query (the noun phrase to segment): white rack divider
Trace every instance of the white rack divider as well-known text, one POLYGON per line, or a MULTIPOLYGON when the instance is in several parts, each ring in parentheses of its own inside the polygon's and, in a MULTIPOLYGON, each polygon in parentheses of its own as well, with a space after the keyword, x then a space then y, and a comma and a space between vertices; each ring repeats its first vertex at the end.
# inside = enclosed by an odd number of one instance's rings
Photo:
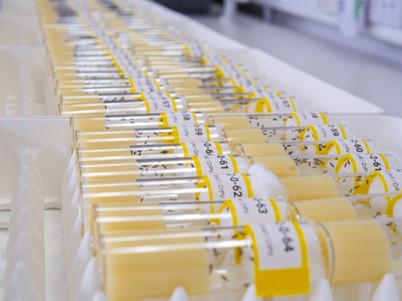
POLYGON ((38 18, 30 16, 22 17, 16 17, 12 15, 1 16, 0 14, 0 45, 17 46, 42 46, 42 36, 39 27, 38 18))
POLYGON ((45 273, 44 250, 44 226, 43 203, 43 185, 31 154, 27 150, 23 155, 19 169, 19 176, 15 186, 15 191, 14 195, 11 199, 10 210, 11 210, 8 228, 9 239, 7 245, 6 255, 7 259, 6 268, 3 275, 4 291, 4 299, 9 300, 19 300, 17 299, 39 301, 45 299, 45 273))
POLYGON ((4 228, 9 230, 2 236, 1 245, 4 251, 1 292, 5 300, 56 300, 54 289, 58 290, 57 295, 62 292, 64 273, 64 256, 62 248, 58 242, 62 235, 60 223, 61 191, 61 182, 70 157, 70 124, 68 118, 48 117, 14 117, 12 118, 0 118, 0 155, 4 158, 0 170, 0 197, 3 210, 8 207, 10 211, 9 218, 4 224, 4 228))

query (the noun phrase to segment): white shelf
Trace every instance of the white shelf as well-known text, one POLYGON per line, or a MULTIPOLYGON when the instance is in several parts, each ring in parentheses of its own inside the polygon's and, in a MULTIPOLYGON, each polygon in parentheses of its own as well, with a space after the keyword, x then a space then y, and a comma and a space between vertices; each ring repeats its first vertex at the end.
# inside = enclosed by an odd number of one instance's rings
POLYGON ((367 31, 370 35, 374 37, 382 40, 388 43, 389 43, 402 47, 402 28, 396 29, 398 28, 394 28, 383 26, 375 25, 372 25, 368 26, 367 31))
MULTIPOLYGON (((337 14, 325 12, 318 7, 318 1, 281 0, 252 0, 252 2, 258 3, 271 9, 277 10, 291 15, 311 20, 338 28, 340 25, 340 20, 337 14)), ((369 24, 363 34, 366 34, 371 37, 402 48, 402 28, 395 28, 373 24, 369 24)))
POLYGON ((315 3, 306 3, 305 1, 293 0, 253 0, 253 2, 259 3, 263 5, 266 5, 270 8, 278 10, 293 15, 309 19, 330 25, 337 26, 339 25, 339 20, 337 16, 332 14, 327 13, 318 8, 317 5, 318 1, 312 1, 315 3))

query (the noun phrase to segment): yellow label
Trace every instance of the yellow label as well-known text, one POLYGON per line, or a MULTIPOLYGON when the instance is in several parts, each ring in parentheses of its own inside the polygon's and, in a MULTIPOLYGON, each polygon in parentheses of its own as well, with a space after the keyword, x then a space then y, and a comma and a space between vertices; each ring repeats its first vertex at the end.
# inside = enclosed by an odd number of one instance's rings
POLYGON ((255 108, 255 112, 257 113, 261 113, 268 112, 268 113, 272 112, 272 108, 270 103, 268 99, 266 98, 261 98, 261 99, 257 101, 255 108))
POLYGON ((306 126, 302 131, 300 137, 302 141, 328 141, 334 139, 347 139, 346 131, 342 125, 330 124, 319 124, 315 125, 306 126))
POLYGON ((136 88, 133 81, 132 77, 129 78, 129 82, 131 89, 132 93, 135 93, 136 92, 136 88))
POLYGON ((328 154, 332 153, 336 154, 355 153, 365 154, 369 154, 372 152, 370 147, 366 140, 360 139, 351 139, 349 140, 331 140, 319 151, 317 151, 317 154, 328 154))
POLYGON ((286 95, 283 95, 279 92, 273 91, 266 87, 264 87, 263 91, 260 92, 258 96, 262 99, 260 99, 255 106, 255 112, 263 113, 264 112, 271 113, 275 112, 276 113, 295 112, 297 109, 295 105, 295 101, 290 97, 286 95))
POLYGON ((207 176, 209 185, 209 192, 210 200, 221 200, 239 198, 253 198, 254 196, 253 191, 250 180, 246 174, 234 173, 227 174, 212 174, 207 176))
POLYGON ((158 84, 156 76, 154 79, 153 77, 153 82, 155 87, 156 87, 159 93, 161 90, 161 86, 158 84))
POLYGON ((192 54, 190 48, 188 44, 184 44, 183 47, 183 48, 185 52, 188 57, 191 57, 192 54))
POLYGON ((371 150, 369 145, 367 141, 365 140, 360 140, 364 145, 366 149, 367 154, 368 153, 371 153, 371 150))
POLYGON ((218 154, 223 154, 223 151, 221 146, 220 143, 215 141, 215 143, 214 141, 218 154))
POLYGON ((246 199, 235 199, 225 200, 225 204, 224 202, 219 209, 219 213, 229 209, 232 216, 232 225, 235 226, 248 224, 253 223, 259 223, 278 222, 282 219, 278 205, 275 200, 271 199, 254 198, 246 199))
POLYGON ((200 142, 209 141, 211 140, 209 128, 208 126, 198 125, 183 125, 179 126, 174 126, 172 127, 174 138, 174 143, 197 141, 200 142))
POLYGON ((222 148, 219 142, 215 141, 209 141, 211 142, 205 141, 206 142, 194 141, 184 143, 180 143, 181 146, 183 151, 184 157, 201 156, 213 156, 222 155, 223 153, 222 148))
POLYGON ((172 112, 177 112, 177 105, 175 100, 169 96, 161 92, 156 92, 158 93, 151 92, 153 93, 141 93, 141 98, 142 98, 145 105, 147 114, 153 113, 172 112))
POLYGON ((293 98, 289 96, 289 101, 292 107, 293 111, 295 111, 296 113, 297 110, 294 99, 293 98))
POLYGON ((249 175, 243 174, 242 175, 242 176, 246 185, 248 197, 250 198, 254 197, 254 195, 251 182, 248 176, 249 175))
POLYGON ((198 124, 196 116, 194 112, 178 112, 176 111, 177 107, 175 107, 175 111, 173 112, 163 112, 161 113, 161 117, 163 122, 162 126, 165 127, 169 127, 176 126, 185 125, 189 126, 198 124))
POLYGON ((218 78, 225 78, 226 76, 224 72, 223 72, 221 67, 217 66, 215 67, 215 71, 216 73, 218 78))
POLYGON ((176 144, 180 143, 180 136, 178 128, 174 126, 173 128, 172 126, 172 134, 174 138, 174 143, 176 144))
POLYGON ((168 119, 166 113, 162 112, 161 115, 161 120, 162 124, 161 127, 166 128, 164 127, 169 127, 168 119))
MULTIPOLYGON (((401 191, 402 187, 402 170, 396 170, 390 169, 392 170, 388 170, 376 171, 366 177, 363 181, 361 189, 359 192, 361 194, 365 194, 374 193, 372 194, 380 193, 397 192, 401 191), (373 190, 373 185, 374 181, 379 181, 380 185, 376 185, 375 190, 373 190)), ((393 207, 397 199, 391 197, 387 197, 388 204, 387 207, 387 215, 392 216, 393 207)))
POLYGON ((351 172, 355 173, 360 172, 369 172, 373 171, 386 170, 390 169, 390 165, 386 157, 382 154, 376 154, 373 153, 369 154, 347 154, 340 158, 338 160, 335 170, 336 173, 346 173, 351 172))
POLYGON ((188 157, 189 155, 189 153, 186 143, 180 143, 180 144, 182 148, 184 157, 188 157))
POLYGON ((203 156, 193 156, 192 159, 194 163, 196 171, 197 176, 212 174, 223 173, 238 173, 238 168, 237 163, 235 157, 232 155, 223 155, 211 156, 205 155, 203 156))
POLYGON ((149 114, 150 114, 150 110, 151 111, 149 103, 146 98, 145 98, 143 93, 141 93, 141 97, 143 101, 146 108, 146 113, 149 114))
POLYGON ((198 157, 194 156, 193 155, 192 160, 193 160, 196 171, 196 175, 198 176, 202 176, 203 175, 203 171, 201 165, 200 159, 198 157))
POLYGON ((357 167, 356 162, 353 157, 347 154, 342 157, 338 159, 335 169, 335 173, 340 173, 341 169, 342 168, 346 168, 349 166, 350 166, 351 170, 349 171, 354 173, 357 172, 357 167))
POLYGON ((296 121, 296 125, 299 126, 309 125, 318 124, 328 124, 328 120, 324 113, 321 112, 301 113, 292 112, 285 120, 285 125, 287 124, 288 120, 293 119, 296 121))
POLYGON ((125 78, 125 74, 123 70, 119 64, 118 63, 115 57, 113 56, 112 55, 108 50, 107 53, 107 54, 112 57, 112 59, 113 63, 116 68, 121 74, 120 78, 121 76, 121 78, 125 78))
POLYGON ((402 200, 402 195, 398 195, 392 198, 389 198, 388 201, 387 212, 386 212, 389 217, 393 217, 394 215, 394 208, 396 204, 397 203, 402 200))
POLYGON ((253 242, 254 264, 254 275, 256 291, 256 295, 260 297, 265 297, 300 294, 305 294, 310 292, 310 273, 308 263, 308 250, 307 245, 302 228, 296 222, 282 222, 270 224, 258 224, 246 225, 245 230, 246 234, 251 236, 253 242))
MULTIPOLYGON (((196 188, 199 189, 207 189, 208 191, 208 201, 212 201, 213 199, 213 191, 211 185, 211 183, 208 177, 209 176, 202 176, 202 179, 196 184, 196 188)), ((195 200, 200 201, 206 201, 203 199, 201 199, 201 191, 195 193, 195 200)), ((211 212, 214 212, 213 207, 211 207, 211 212)))

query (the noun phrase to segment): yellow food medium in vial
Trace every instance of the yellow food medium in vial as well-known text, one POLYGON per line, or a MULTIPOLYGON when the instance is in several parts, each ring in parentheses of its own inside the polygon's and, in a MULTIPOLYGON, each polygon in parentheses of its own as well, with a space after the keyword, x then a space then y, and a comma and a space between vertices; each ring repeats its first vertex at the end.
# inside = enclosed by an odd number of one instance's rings
MULTIPOLYGON (((84 148, 107 147, 114 147, 134 145, 138 144, 135 139, 135 132, 131 133, 117 133, 117 131, 113 131, 113 133, 109 137, 108 133, 99 132, 99 135, 95 135, 87 133, 84 135, 77 135, 77 139, 79 147, 84 148)), ((163 136, 159 136, 155 135, 155 140, 151 140, 148 144, 156 143, 174 143, 174 136, 170 135, 163 136)))
MULTIPOLYGON (((88 194, 97 193, 112 193, 118 195, 119 191, 125 194, 132 192, 134 195, 138 190, 138 186, 132 183, 128 182, 121 183, 119 182, 109 182, 102 181, 95 183, 91 183, 87 185, 85 185, 84 193, 88 194)), ((105 196, 105 199, 110 201, 111 198, 106 198, 105 196)))
POLYGON ((85 197, 84 201, 85 203, 83 208, 84 208, 86 213, 85 217, 88 219, 88 223, 90 226, 93 231, 93 221, 94 223, 93 210, 94 206, 105 204, 109 204, 114 201, 121 203, 122 203, 126 202, 131 204, 136 203, 141 204, 141 200, 140 196, 136 195, 132 196, 118 197, 117 199, 113 197, 107 198, 101 198, 85 197))
POLYGON ((203 90, 199 88, 202 84, 202 81, 201 81, 197 79, 188 78, 186 79, 177 79, 179 80, 171 79, 167 79, 166 81, 169 85, 183 87, 187 87, 192 89, 196 89, 201 92, 205 93, 205 90, 203 90))
POLYGON ((59 42, 61 41, 57 41, 51 42, 53 41, 48 41, 44 43, 46 44, 46 45, 50 54, 61 52, 73 52, 75 46, 73 45, 69 45, 65 43, 59 42))
POLYGON ((320 175, 316 176, 296 177, 283 178, 282 181, 286 189, 286 193, 289 201, 297 201, 319 199, 323 198, 338 197, 339 193, 334 179, 328 175, 320 175))
MULTIPOLYGON (((79 156, 81 158, 85 159, 89 158, 106 157, 117 157, 121 156, 126 157, 133 155, 134 152, 132 151, 127 147, 125 148, 112 148, 94 149, 90 150, 80 151, 79 156)), ((103 158, 101 162, 111 162, 108 160, 103 160, 103 158)))
MULTIPOLYGON (((78 79, 82 78, 83 77, 79 74, 74 72, 64 72, 66 73, 57 72, 56 74, 56 78, 61 81, 71 80, 78 79)), ((111 73, 113 73, 117 74, 118 72, 117 68, 116 71, 112 71, 111 73)), ((121 75, 119 75, 119 77, 124 77, 121 75)))
POLYGON ((120 248, 105 250, 103 254, 103 261, 105 279, 104 284, 108 300, 140 300, 148 298, 169 298, 176 287, 183 287, 189 295, 201 295, 208 292, 209 284, 209 268, 206 251, 202 247, 204 240, 203 238, 185 238, 177 239, 173 237, 170 239, 145 242, 140 243, 145 247, 131 248, 120 248), (198 244, 200 248, 187 248, 191 244, 198 244), (158 246, 153 248, 147 248, 144 246, 158 246))
MULTIPOLYGON (((332 271, 330 277, 333 284, 346 284, 360 282, 378 281, 387 273, 391 271, 391 255, 390 244, 386 234, 381 225, 373 220, 361 220, 359 221, 327 222, 323 224, 326 230, 326 234, 321 235, 321 240, 327 234, 332 245, 326 247, 327 252, 324 252, 328 265, 332 271), (333 258, 332 263, 330 257, 331 249, 333 258)), ((326 244, 326 241, 321 244, 326 244)))
POLYGON ((224 110, 221 104, 217 102, 213 103, 212 103, 204 107, 202 110, 205 113, 211 113, 209 114, 216 113, 224 113, 224 110))
POLYGON ((135 204, 123 205, 117 205, 107 204, 107 206, 98 205, 94 206, 94 220, 89 222, 95 222, 98 233, 103 233, 107 231, 121 231, 130 230, 153 229, 165 229, 164 216, 162 210, 145 208, 141 211, 142 204, 135 204))
POLYGON ((216 104, 212 103, 204 106, 197 106, 189 105, 188 107, 188 111, 195 112, 201 112, 209 114, 218 113, 224 113, 224 110, 220 104, 216 104))
POLYGON ((130 162, 125 161, 124 163, 112 163, 104 164, 100 163, 89 165, 82 167, 82 173, 85 174, 85 179, 87 183, 92 181, 96 181, 100 179, 103 181, 114 180, 118 180, 135 179, 140 176, 139 168, 134 160, 130 162))
POLYGON ((219 102, 213 101, 209 101, 205 102, 188 102, 187 104, 189 111, 201 111, 207 113, 223 113, 224 111, 223 107, 222 106, 219 102))
POLYGON ((74 130, 83 130, 87 131, 100 130, 106 130, 106 126, 105 119, 103 118, 73 118, 72 122, 74 130))
MULTIPOLYGON (((89 80, 81 79, 77 79, 72 81, 62 82, 58 84, 58 88, 67 89, 68 89, 68 86, 72 84, 78 87, 84 88, 87 84, 85 83, 89 80)), ((72 66, 74 63, 75 62, 71 62, 72 66)), ((70 62, 65 62, 68 63, 70 62)))
POLYGON ((111 130, 112 134, 105 132, 77 132, 77 140, 79 143, 79 145, 84 147, 93 145, 94 146, 110 146, 122 143, 122 145, 134 144, 134 130, 131 135, 126 131, 112 131, 111 130), (113 138, 113 141, 110 139, 113 138))
POLYGON ((298 213, 303 220, 309 220, 319 222, 331 221, 352 220, 357 219, 357 215, 354 207, 350 201, 346 198, 342 197, 338 197, 336 198, 331 198, 319 200, 304 201, 300 201, 293 204, 296 212, 292 212, 293 216, 298 213))
POLYGON ((249 156, 253 157, 254 156, 288 156, 288 154, 280 143, 247 143, 245 144, 240 144, 235 146, 234 152, 239 155, 249 156))
POLYGON ((46 21, 46 23, 55 23, 57 22, 59 18, 58 14, 54 11, 49 9, 50 8, 46 8, 47 11, 44 11, 41 7, 40 12, 40 16, 42 20, 42 21, 46 21))
POLYGON ((201 94, 191 95, 187 95, 185 98, 188 104, 207 103, 219 103, 219 101, 215 100, 211 95, 207 94, 205 92, 201 94))
POLYGON ((277 176, 280 177, 295 176, 299 175, 299 170, 294 161, 290 157, 286 156, 287 157, 252 157, 252 159, 253 163, 262 165, 277 176))
POLYGON ((188 82, 188 80, 180 80, 178 81, 166 80, 166 84, 167 83, 169 87, 172 87, 174 92, 178 93, 178 90, 184 89, 185 90, 190 90, 194 92, 187 96, 186 94, 186 100, 188 96, 190 96, 196 98, 198 97, 196 96, 205 96, 206 99, 211 100, 215 100, 215 99, 203 89, 199 87, 203 84, 201 82, 197 81, 188 82))
POLYGON ((227 139, 227 141, 231 148, 233 148, 236 144, 241 143, 253 142, 254 143, 265 143, 265 137, 260 129, 255 129, 252 128, 248 129, 233 129, 225 130, 224 132, 227 139))
MULTIPOLYGON (((62 96, 62 105, 60 106, 60 110, 61 110, 63 114, 82 115, 95 115, 98 117, 105 116, 105 105, 99 103, 99 97, 98 99, 98 103, 95 103, 89 104, 89 102, 84 104, 84 103, 79 104, 77 103, 65 103, 66 98, 62 96)), ((97 98, 97 96, 96 95, 93 99, 97 98)))
MULTIPOLYGON (((172 88, 177 94, 186 95, 199 96, 204 95, 205 92, 195 87, 179 85, 169 85, 169 87, 173 87, 172 88)), ((187 96, 183 99, 187 100, 187 96)))
POLYGON ((231 129, 244 128, 248 128, 249 126, 248 118, 245 116, 229 116, 231 115, 226 116, 220 115, 222 116, 214 116, 212 119, 214 120, 215 124, 219 124, 223 129, 231 129))
MULTIPOLYGON (((187 69, 183 67, 184 68, 166 69, 162 69, 158 70, 158 74, 162 76, 163 78, 163 75, 167 76, 168 79, 169 77, 169 75, 178 75, 173 78, 180 79, 186 79, 190 77, 186 74, 190 74, 189 73, 187 69)), ((149 48, 153 50, 155 49, 149 48)))
POLYGON ((178 62, 173 61, 169 60, 159 61, 155 61, 149 60, 148 62, 148 66, 149 66, 156 69, 161 68, 162 65, 163 67, 164 68, 177 68, 181 66, 178 62))
POLYGON ((57 50, 57 49, 54 48, 49 50, 52 60, 62 62, 63 60, 74 61, 75 57, 75 56, 71 50, 71 48, 67 49, 67 51, 62 50, 62 51, 57 50))
POLYGON ((82 110, 90 110, 88 109, 97 110, 104 110, 105 108, 105 104, 103 104, 101 99, 100 96, 93 94, 86 94, 82 93, 82 95, 64 95, 59 93, 60 96, 61 104, 66 107, 65 110, 75 111, 82 110))
POLYGON ((74 89, 66 88, 58 88, 58 91, 59 95, 68 96, 85 96, 94 95, 97 93, 87 93, 81 88, 72 88, 74 89))

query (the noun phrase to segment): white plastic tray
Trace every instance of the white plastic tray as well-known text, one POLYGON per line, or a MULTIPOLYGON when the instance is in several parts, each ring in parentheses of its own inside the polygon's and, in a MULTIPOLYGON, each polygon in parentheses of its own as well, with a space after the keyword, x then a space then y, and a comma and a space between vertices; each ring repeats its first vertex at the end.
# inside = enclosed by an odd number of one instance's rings
MULTIPOLYGON (((5 232, 0 237, 0 299, 4 299, 4 287, 14 284, 14 297, 29 296, 22 300, 44 300, 67 300, 68 284, 65 269, 65 258, 63 241, 67 238, 62 230, 61 203, 61 183, 71 156, 70 122, 66 117, 22 117, 0 118, 0 155, 2 159, 0 165, 0 203, 9 204, 19 200, 20 193, 34 190, 38 191, 38 196, 33 200, 40 200, 33 209, 27 203, 25 207, 34 212, 42 212, 37 221, 39 232, 42 236, 33 244, 37 252, 33 256, 28 249, 12 262, 7 247, 10 237, 5 232), (3 275, 6 265, 13 264, 12 268, 30 265, 32 256, 40 261, 44 268, 43 273, 26 269, 15 269, 18 273, 3 275), (23 293, 18 288, 17 284, 24 287, 23 293), (39 289, 30 285, 37 282, 39 289), (40 231, 42 222, 45 231, 40 231), (48 210, 43 210, 42 204, 48 210)), ((156 4, 145 1, 135 0, 134 4, 141 4, 166 22, 177 26, 190 35, 206 41, 211 47, 248 66, 263 82, 287 91, 300 98, 313 110, 321 110, 336 113, 376 114, 382 112, 380 108, 306 74, 273 57, 258 50, 252 49, 221 35, 186 17, 166 9, 156 4)), ((50 94, 49 81, 43 47, 37 38, 27 35, 21 30, 18 37, 9 35, 18 19, 24 22, 23 26, 38 30, 32 0, 25 1, 9 1, 4 4, 2 15, 12 16, 12 20, 5 18, 0 21, 1 28, 0 33, 0 89, 5 100, 0 107, 0 114, 19 115, 39 115, 54 114, 54 109, 50 94)), ((392 151, 402 154, 402 120, 394 117, 371 115, 373 116, 348 116, 344 118, 352 127, 359 136, 375 140, 383 151, 392 151)), ((91 261, 80 277, 90 294, 99 285, 90 281, 97 277, 91 261)), ((365 290, 363 286, 349 289, 348 300, 357 300, 351 291, 365 290)), ((14 222, 12 226, 21 233, 32 231, 14 222)), ((336 301, 345 301, 343 294, 346 290, 336 292, 336 301)), ((92 300, 103 300, 104 296, 99 292, 92 300)), ((174 300, 186 300, 179 291, 174 300)), ((318 298, 313 300, 331 300, 318 298)), ((244 300, 255 300, 251 297, 244 300)))
POLYGON ((2 215, 2 219, 9 222, 10 231, 2 233, 0 243, 0 299, 4 299, 3 289, 9 290, 7 297, 13 296, 22 300, 63 300, 59 293, 65 291, 65 282, 60 215, 61 201, 61 185, 64 174, 71 156, 71 138, 70 123, 68 118, 53 117, 15 117, 13 118, 0 118, 0 157, 2 158, 0 168, 0 201, 2 206, 11 207, 18 202, 19 206, 7 216, 2 215), (32 224, 25 225, 23 220, 14 220, 13 216, 20 217, 27 212, 32 218, 32 224), (33 230, 37 235, 31 239, 29 248, 25 247, 26 236, 30 237, 33 230), (19 245, 14 249, 9 246, 10 242, 21 237, 19 245), (32 266, 32 262, 39 263, 44 270, 42 274, 32 266), (46 284, 44 288, 32 287, 33 281, 46 284), (31 294, 38 297, 22 298, 31 294), (18 285, 22 286, 23 290, 18 289, 18 285))

